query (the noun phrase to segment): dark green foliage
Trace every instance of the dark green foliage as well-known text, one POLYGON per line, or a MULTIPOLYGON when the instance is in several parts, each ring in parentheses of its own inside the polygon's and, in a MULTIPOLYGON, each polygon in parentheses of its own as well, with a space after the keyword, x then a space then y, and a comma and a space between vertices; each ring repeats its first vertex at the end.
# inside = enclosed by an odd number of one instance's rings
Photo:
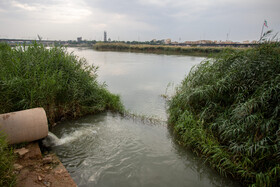
POLYGON ((15 176, 13 173, 13 167, 14 161, 13 150, 9 147, 7 143, 6 138, 2 132, 0 130, 0 186, 14 186, 15 182, 16 181, 15 176))
POLYGON ((80 59, 75 55, 67 53, 65 48, 57 47, 48 49, 35 43, 34 45, 28 46, 20 46, 12 48, 5 44, 0 44, 0 113, 4 113, 14 111, 37 107, 43 107, 46 111, 50 123, 60 120, 63 117, 75 117, 91 113, 103 111, 107 109, 119 111, 123 109, 118 96, 112 94, 106 89, 105 85, 97 83, 96 67, 88 65, 84 59, 80 59))
POLYGON ((215 58, 206 60, 192 70, 182 83, 181 87, 177 90, 176 94, 169 103, 169 123, 174 125, 174 129, 181 135, 183 142, 187 145, 192 147, 196 152, 205 156, 211 165, 217 169, 221 174, 228 174, 241 180, 246 184, 257 186, 275 186, 280 183, 280 82, 280 50, 278 41, 271 43, 265 43, 256 48, 248 50, 226 52, 215 58))

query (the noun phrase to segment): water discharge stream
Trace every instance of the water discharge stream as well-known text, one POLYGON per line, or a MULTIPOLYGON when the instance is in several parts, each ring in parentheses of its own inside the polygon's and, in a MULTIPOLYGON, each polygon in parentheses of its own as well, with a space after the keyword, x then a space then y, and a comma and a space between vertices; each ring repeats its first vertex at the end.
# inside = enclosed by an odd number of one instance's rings
POLYGON ((204 58, 183 56, 174 56, 147 54, 120 52, 98 52, 91 49, 68 48, 69 51, 73 51, 78 56, 86 58, 88 62, 100 66, 99 73, 99 81, 105 81, 110 91, 121 95, 125 107, 135 113, 147 116, 152 116, 160 119, 163 123, 156 124, 150 123, 144 123, 140 120, 115 114, 109 112, 96 115, 87 116, 77 120, 65 121, 56 126, 52 130, 53 134, 50 133, 48 142, 69 172, 78 186, 172 186, 239 186, 239 184, 231 180, 220 176, 213 170, 207 167, 203 161, 195 156, 187 149, 177 144, 176 138, 165 122, 167 118, 165 106, 165 101, 160 95, 165 93, 170 94, 174 91, 174 88, 166 91, 166 87, 170 83, 178 84, 189 71, 192 66, 199 63, 204 58))

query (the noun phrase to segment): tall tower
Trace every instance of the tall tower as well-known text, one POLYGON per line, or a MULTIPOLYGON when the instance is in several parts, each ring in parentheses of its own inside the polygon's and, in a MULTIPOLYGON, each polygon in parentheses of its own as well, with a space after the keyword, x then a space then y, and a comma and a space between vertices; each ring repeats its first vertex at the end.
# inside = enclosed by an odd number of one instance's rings
POLYGON ((107 33, 108 32, 104 31, 104 42, 107 42, 107 33))

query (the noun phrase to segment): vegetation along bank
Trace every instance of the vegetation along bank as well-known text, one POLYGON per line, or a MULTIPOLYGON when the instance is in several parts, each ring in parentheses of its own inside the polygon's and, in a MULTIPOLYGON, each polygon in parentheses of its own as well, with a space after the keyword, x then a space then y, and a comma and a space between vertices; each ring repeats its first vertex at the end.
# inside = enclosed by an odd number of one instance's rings
POLYGON ((13 173, 13 169, 14 159, 13 151, 10 146, 9 147, 4 134, 0 132, 0 186, 14 186, 16 181, 15 176, 13 173))
POLYGON ((59 47, 55 47, 48 49, 41 45, 35 44, 28 46, 20 46, 12 48, 5 44, 0 44, 0 113, 4 113, 26 109, 37 107, 43 107, 46 111, 49 122, 51 124, 63 118, 74 117, 100 112, 106 110, 121 111, 123 107, 118 96, 109 92, 104 84, 100 84, 97 80, 96 66, 88 65, 85 59, 80 59, 72 53, 68 53, 65 48, 59 47))
POLYGON ((243 182, 243 184, 255 186, 277 186, 280 182, 280 81, 280 48, 278 42, 272 43, 268 42, 257 47, 248 50, 225 52, 214 58, 205 60, 193 68, 189 74, 184 80, 169 103, 169 123, 180 136, 181 143, 191 148, 199 155, 205 158, 213 168, 217 169, 221 174, 231 176, 243 182))
MULTIPOLYGON (((123 106, 120 101, 120 97, 109 92, 104 84, 100 84, 97 80, 97 75, 96 73, 97 67, 88 65, 84 59, 80 59, 72 53, 68 53, 65 48, 57 47, 48 49, 41 45, 34 43, 33 45, 12 47, 6 44, 0 43, 0 113, 4 113, 39 107, 45 108, 50 125, 64 118, 71 118, 99 112, 106 110, 118 111, 123 112, 123 106)), ((0 186, 13 186, 15 182, 15 178, 13 174, 13 153, 11 147, 8 146, 4 135, 0 131, 0 186)))
POLYGON ((178 46, 158 45, 138 44, 113 43, 97 43, 92 46, 96 50, 101 50, 107 51, 105 50, 115 51, 119 51, 140 52, 149 53, 170 54, 191 55, 198 56, 208 56, 208 55, 220 53, 226 50, 229 51, 237 51, 244 50, 244 48, 221 47, 198 47, 178 46))

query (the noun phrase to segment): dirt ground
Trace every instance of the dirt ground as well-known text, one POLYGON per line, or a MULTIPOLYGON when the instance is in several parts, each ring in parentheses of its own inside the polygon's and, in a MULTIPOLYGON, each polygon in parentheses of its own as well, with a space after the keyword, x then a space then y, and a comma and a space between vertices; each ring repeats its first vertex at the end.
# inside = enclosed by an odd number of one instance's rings
POLYGON ((51 187, 75 187, 77 186, 73 180, 68 172, 59 160, 55 154, 42 155, 41 151, 39 147, 38 142, 33 142, 22 148, 14 150, 14 153, 18 156, 14 165, 15 171, 17 175, 17 182, 16 187, 46 187, 44 186, 51 187))

